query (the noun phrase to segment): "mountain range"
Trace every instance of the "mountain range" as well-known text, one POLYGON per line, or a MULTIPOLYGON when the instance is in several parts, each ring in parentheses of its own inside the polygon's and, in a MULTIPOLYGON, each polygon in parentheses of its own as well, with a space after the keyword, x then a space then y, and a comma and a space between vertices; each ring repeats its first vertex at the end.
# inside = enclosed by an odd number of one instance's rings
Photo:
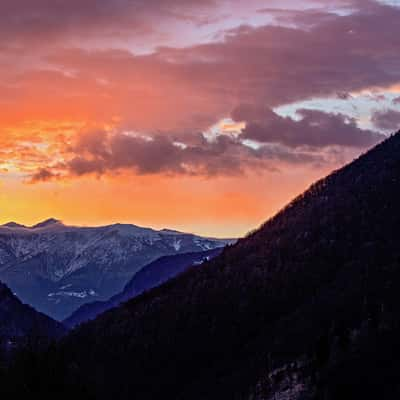
POLYGON ((55 219, 49 219, 30 228, 13 222, 0 226, 0 280, 7 284, 22 301, 58 320, 62 320, 85 303, 105 300, 120 292, 128 281, 143 267, 161 256, 208 250, 224 246, 233 241, 211 238, 207 238, 166 229, 158 231, 133 225, 121 224, 99 227, 83 227, 67 226, 55 219))
POLYGON ((237 400, 387 400, 399 397, 400 321, 400 132, 350 164, 313 185, 257 230, 222 251, 220 255, 196 268, 191 268, 160 286, 145 292, 73 330, 49 351, 31 353, 31 367, 19 362, 0 376, 0 393, 16 396, 38 395, 42 399, 62 398, 105 399, 237 400))

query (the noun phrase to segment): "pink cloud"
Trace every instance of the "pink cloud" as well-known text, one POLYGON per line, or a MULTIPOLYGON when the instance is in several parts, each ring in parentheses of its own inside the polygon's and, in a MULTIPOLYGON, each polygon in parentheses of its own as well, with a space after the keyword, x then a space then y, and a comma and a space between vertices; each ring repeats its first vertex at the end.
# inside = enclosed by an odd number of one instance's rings
POLYGON ((290 26, 267 25, 255 27, 241 26, 226 32, 219 40, 183 48, 162 47, 149 54, 140 55, 113 47, 109 49, 81 48, 72 36, 104 38, 108 34, 124 35, 131 25, 143 30, 155 28, 154 19, 177 18, 176 10, 186 17, 200 15, 199 6, 209 18, 219 1, 191 2, 172 0, 141 2, 73 1, 65 8, 56 8, 53 2, 42 0, 35 2, 36 12, 32 13, 32 1, 1 2, 0 11, 4 23, 0 29, 0 43, 9 54, 16 51, 12 45, 19 44, 25 47, 25 62, 18 51, 14 56, 19 59, 18 68, 0 67, 0 75, 9 95, 0 110, 0 116, 5 119, 23 109, 26 118, 66 118, 88 121, 95 126, 112 125, 117 134, 109 138, 101 128, 75 146, 65 160, 64 172, 73 174, 102 173, 130 167, 139 173, 195 173, 199 174, 230 173, 255 163, 270 167, 269 161, 274 159, 310 162, 316 155, 323 160, 323 149, 330 146, 365 148, 382 139, 378 133, 360 129, 355 120, 343 115, 301 109, 301 121, 283 118, 271 111, 275 107, 317 97, 332 97, 375 87, 384 87, 400 83, 398 23, 400 19, 400 9, 368 1, 334 2, 346 7, 352 6, 354 12, 341 15, 333 12, 296 10, 284 15, 290 26), (213 144, 203 142, 200 133, 229 115, 248 124, 241 137, 279 146, 254 150, 231 138, 220 138, 213 144), (49 45, 37 53, 41 56, 32 64, 29 43, 40 47, 46 37, 53 38, 49 45), (154 141, 146 141, 140 136, 128 136, 127 131, 152 137, 154 141), (237 115, 246 104, 252 109, 249 115, 237 115), (313 148, 312 154, 301 154, 299 148, 305 146, 313 148), (173 143, 177 140, 187 144, 187 149, 179 148, 173 143), (134 24, 136 18, 143 22, 143 26, 134 24))

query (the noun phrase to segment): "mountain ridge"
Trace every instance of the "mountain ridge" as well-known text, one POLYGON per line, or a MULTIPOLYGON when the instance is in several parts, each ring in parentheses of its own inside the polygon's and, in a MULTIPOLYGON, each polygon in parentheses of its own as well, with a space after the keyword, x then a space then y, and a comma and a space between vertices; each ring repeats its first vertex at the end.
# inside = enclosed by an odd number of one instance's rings
POLYGON ((156 230, 128 224, 116 224, 98 227, 83 227, 67 226, 55 219, 48 219, 29 228, 12 225, 0 227, 0 279, 7 283, 24 302, 32 305, 39 310, 61 321, 81 305, 92 300, 104 300, 121 291, 129 279, 144 266, 161 256, 222 247, 233 240, 205 238, 191 234, 156 230))

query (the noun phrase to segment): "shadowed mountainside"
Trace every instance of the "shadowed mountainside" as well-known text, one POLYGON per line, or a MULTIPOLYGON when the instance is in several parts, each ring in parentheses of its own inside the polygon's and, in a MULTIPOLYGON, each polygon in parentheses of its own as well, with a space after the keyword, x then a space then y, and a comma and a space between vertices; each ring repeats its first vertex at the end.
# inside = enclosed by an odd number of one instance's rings
POLYGON ((55 339, 61 337, 66 331, 63 325, 53 320, 45 315, 38 312, 28 305, 23 304, 11 291, 8 287, 0 282, 0 350, 12 349, 24 343, 29 338, 55 339))
POLYGON ((112 297, 108 301, 87 303, 82 306, 63 322, 67 326, 71 328, 89 320, 93 319, 102 313, 113 308, 126 301, 136 296, 165 282, 181 273, 193 265, 198 265, 213 258, 221 253, 224 248, 218 248, 201 252, 187 253, 161 257, 155 261, 146 266, 140 271, 128 282, 123 291, 112 297))

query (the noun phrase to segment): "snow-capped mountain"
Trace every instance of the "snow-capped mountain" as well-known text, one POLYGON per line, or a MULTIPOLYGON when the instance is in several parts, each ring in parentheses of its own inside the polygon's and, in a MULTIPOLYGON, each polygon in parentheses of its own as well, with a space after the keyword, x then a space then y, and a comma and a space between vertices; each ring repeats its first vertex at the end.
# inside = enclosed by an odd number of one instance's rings
POLYGON ((207 238, 166 229, 161 231, 125 224, 118 224, 101 227, 83 227, 67 226, 55 219, 49 219, 30 228, 13 222, 0 226, 0 277, 22 300, 57 319, 62 319, 86 302, 106 299, 120 291, 133 275, 143 267, 161 256, 207 250, 225 246, 230 240, 207 238))

